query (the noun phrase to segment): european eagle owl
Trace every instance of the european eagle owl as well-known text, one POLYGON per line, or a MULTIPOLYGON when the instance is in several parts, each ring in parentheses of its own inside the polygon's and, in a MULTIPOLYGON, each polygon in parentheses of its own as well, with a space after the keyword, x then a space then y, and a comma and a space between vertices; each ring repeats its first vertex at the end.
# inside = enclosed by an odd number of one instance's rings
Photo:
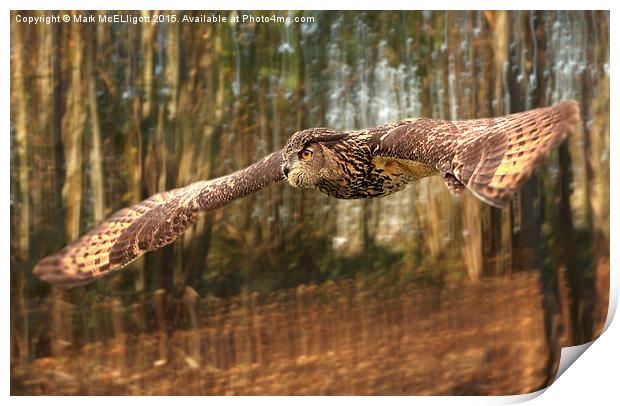
POLYGON ((101 224, 57 253, 43 259, 33 270, 38 277, 56 286, 69 287, 85 284, 125 266, 147 251, 152 251, 172 242, 194 222, 199 212, 212 210, 271 184, 286 180, 295 188, 312 188, 336 198, 353 199, 382 197, 401 190, 408 184, 428 176, 441 176, 451 192, 460 193, 467 189, 480 199, 494 206, 502 206, 545 157, 575 129, 580 117, 576 101, 567 101, 557 105, 494 118, 454 121, 427 119, 408 119, 364 130, 346 132, 323 128, 315 128, 299 131, 290 138, 282 150, 275 152, 246 168, 220 178, 197 182, 181 188, 163 192, 115 213, 101 224))

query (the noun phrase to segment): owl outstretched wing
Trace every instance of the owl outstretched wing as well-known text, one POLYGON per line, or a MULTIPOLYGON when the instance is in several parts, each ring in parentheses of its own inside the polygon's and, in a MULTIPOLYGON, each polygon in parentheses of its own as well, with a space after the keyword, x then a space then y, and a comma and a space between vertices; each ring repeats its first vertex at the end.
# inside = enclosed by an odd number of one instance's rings
POLYGON ((270 184, 278 182, 284 179, 282 171, 282 152, 278 151, 244 169, 223 177, 207 181, 196 182, 185 187, 160 193, 128 208, 124 208, 115 213, 98 226, 68 245, 57 253, 45 258, 37 264, 33 271, 36 276, 58 287, 71 287, 85 284, 127 265, 146 252, 154 250, 169 244, 179 237, 196 219, 199 212, 215 209, 230 201, 250 194, 270 184))
POLYGON ((426 119, 406 120, 391 125, 378 139, 375 156, 409 160, 424 163, 435 167, 453 192, 461 192, 465 187, 482 200, 500 208, 523 183, 540 162, 574 130, 580 118, 580 112, 577 102, 570 100, 551 107, 536 109, 495 118, 455 121, 426 119))

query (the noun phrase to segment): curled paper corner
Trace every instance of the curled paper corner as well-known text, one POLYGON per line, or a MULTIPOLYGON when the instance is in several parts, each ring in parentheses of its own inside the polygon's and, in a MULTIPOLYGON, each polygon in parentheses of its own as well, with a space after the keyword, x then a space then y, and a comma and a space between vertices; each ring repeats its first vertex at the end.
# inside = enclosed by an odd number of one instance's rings
POLYGON ((575 346, 569 347, 563 347, 561 350, 560 361, 556 375, 554 379, 554 383, 590 346, 595 340, 594 340, 587 343, 575 346))
POLYGON ((561 350, 560 361, 556 375, 553 382, 555 382, 601 335, 605 333, 614 318, 617 309, 619 292, 618 293, 617 285, 613 283, 615 278, 612 271, 610 274, 610 291, 606 321, 602 330, 598 337, 591 341, 580 345, 569 347, 563 347, 561 350))
POLYGON ((564 347, 561 349, 560 360, 557 372, 552 383, 534 392, 520 395, 503 396, 497 404, 502 404, 506 405, 510 404, 525 403, 538 397, 548 390, 555 382, 589 347, 594 341, 592 341, 585 344, 569 347, 564 347))

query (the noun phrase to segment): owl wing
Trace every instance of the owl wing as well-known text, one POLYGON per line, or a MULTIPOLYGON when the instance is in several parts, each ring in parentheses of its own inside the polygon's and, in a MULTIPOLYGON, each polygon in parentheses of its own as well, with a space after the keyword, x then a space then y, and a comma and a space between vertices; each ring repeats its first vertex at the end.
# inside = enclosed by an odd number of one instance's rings
POLYGON ((176 240, 196 219, 199 212, 215 209, 234 199, 248 195, 270 184, 278 182, 284 179, 282 171, 282 152, 278 151, 244 169, 223 177, 207 181, 196 182, 185 187, 160 193, 128 208, 124 208, 115 213, 98 226, 68 245, 57 253, 45 258, 34 267, 33 274, 57 287, 71 287, 85 284, 127 265, 146 252, 160 248, 176 240))
POLYGON ((550 107, 536 109, 495 118, 457 121, 422 119, 399 122, 386 130, 377 140, 377 148, 375 155, 416 161, 434 166, 444 178, 448 187, 453 191, 459 192, 466 187, 480 199, 495 206, 501 207, 529 176, 536 166, 549 155, 550 151, 558 145, 573 131, 580 118, 579 107, 575 101, 571 100, 550 107))

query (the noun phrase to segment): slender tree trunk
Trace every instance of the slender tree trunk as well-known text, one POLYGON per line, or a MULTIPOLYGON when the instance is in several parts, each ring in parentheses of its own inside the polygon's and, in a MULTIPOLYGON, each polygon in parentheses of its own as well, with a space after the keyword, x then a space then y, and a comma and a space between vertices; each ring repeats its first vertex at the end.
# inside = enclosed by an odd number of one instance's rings
POLYGON ((462 238, 461 247, 468 274, 471 280, 476 281, 480 278, 483 269, 482 250, 481 211, 481 204, 474 196, 468 194, 462 197, 462 208, 463 212, 462 231, 462 238))
POLYGON ((89 158, 90 164, 90 185, 92 190, 93 208, 93 220, 96 224, 103 220, 105 203, 102 160, 101 137, 101 130, 97 97, 97 79, 94 66, 97 60, 96 50, 98 43, 96 32, 98 26, 88 26, 88 52, 86 56, 86 64, 88 85, 88 105, 91 127, 91 145, 89 158))
POLYGON ((65 233, 67 241, 73 240, 80 235, 80 220, 82 197, 83 193, 82 188, 82 164, 84 127, 86 119, 86 112, 84 108, 84 82, 82 77, 83 45, 83 40, 80 26, 72 24, 70 33, 72 45, 68 50, 70 77, 70 81, 67 91, 65 112, 62 118, 62 133, 66 165, 65 180, 62 193, 66 216, 65 221, 65 233))
MULTIPOLYGON (((144 101, 142 104, 142 117, 149 117, 151 114, 153 102, 153 56, 154 52, 153 47, 156 31, 156 25, 152 23, 141 23, 143 67, 143 74, 142 81, 144 97, 144 101)), ((143 10, 141 13, 143 17, 149 15, 150 11, 143 10)))
POLYGON ((61 73, 61 61, 63 58, 63 50, 59 43, 62 31, 60 24, 51 26, 52 35, 50 52, 51 56, 51 66, 52 86, 50 90, 50 98, 52 114, 50 129, 54 146, 54 155, 55 203, 55 218, 57 230, 64 230, 65 216, 62 193, 65 177, 66 165, 62 132, 62 94, 64 90, 64 84, 63 77, 61 73))
POLYGON ((14 107, 15 129, 14 149, 16 153, 18 171, 18 191, 19 213, 18 232, 16 237, 19 256, 21 260, 27 260, 29 256, 30 226, 30 202, 29 197, 30 181, 29 172, 30 168, 29 155, 28 125, 27 121, 28 109, 27 94, 24 75, 26 71, 24 60, 23 50, 24 39, 22 33, 22 24, 12 23, 11 27, 12 49, 13 47, 12 60, 13 67, 12 72, 13 89, 12 94, 12 103, 14 107))
POLYGON ((180 55, 181 43, 179 30, 182 25, 178 24, 168 24, 167 29, 168 36, 167 57, 167 61, 165 73, 166 77, 166 82, 170 91, 168 105, 168 119, 172 121, 177 117, 177 107, 179 96, 179 83, 180 55))
POLYGON ((560 242, 567 273, 567 279, 572 295, 572 299, 570 307, 570 313, 573 335, 571 345, 581 345, 591 340, 593 332, 593 316, 595 312, 596 290, 595 292, 596 262, 584 260, 580 253, 587 253, 587 258, 591 258, 589 247, 578 247, 576 238, 577 233, 574 227, 573 216, 570 201, 570 186, 572 182, 571 159, 567 144, 563 144, 559 149, 560 165, 560 173, 558 177, 560 181, 559 230, 560 242))
MULTIPOLYGON (((12 214, 17 219, 17 246, 16 253, 19 261, 25 265, 24 270, 28 268, 30 245, 30 167, 29 156, 28 123, 27 119, 28 109, 27 94, 24 75, 27 71, 24 61, 24 47, 23 24, 15 23, 12 18, 11 24, 12 54, 12 89, 11 94, 14 113, 15 131, 14 148, 16 152, 17 164, 17 192, 14 196, 17 203, 17 209, 12 214)), ((29 357, 29 332, 27 314, 27 275, 23 273, 14 276, 16 280, 16 296, 19 302, 14 305, 19 317, 19 329, 20 333, 17 339, 19 346, 19 363, 23 365, 29 357)))

